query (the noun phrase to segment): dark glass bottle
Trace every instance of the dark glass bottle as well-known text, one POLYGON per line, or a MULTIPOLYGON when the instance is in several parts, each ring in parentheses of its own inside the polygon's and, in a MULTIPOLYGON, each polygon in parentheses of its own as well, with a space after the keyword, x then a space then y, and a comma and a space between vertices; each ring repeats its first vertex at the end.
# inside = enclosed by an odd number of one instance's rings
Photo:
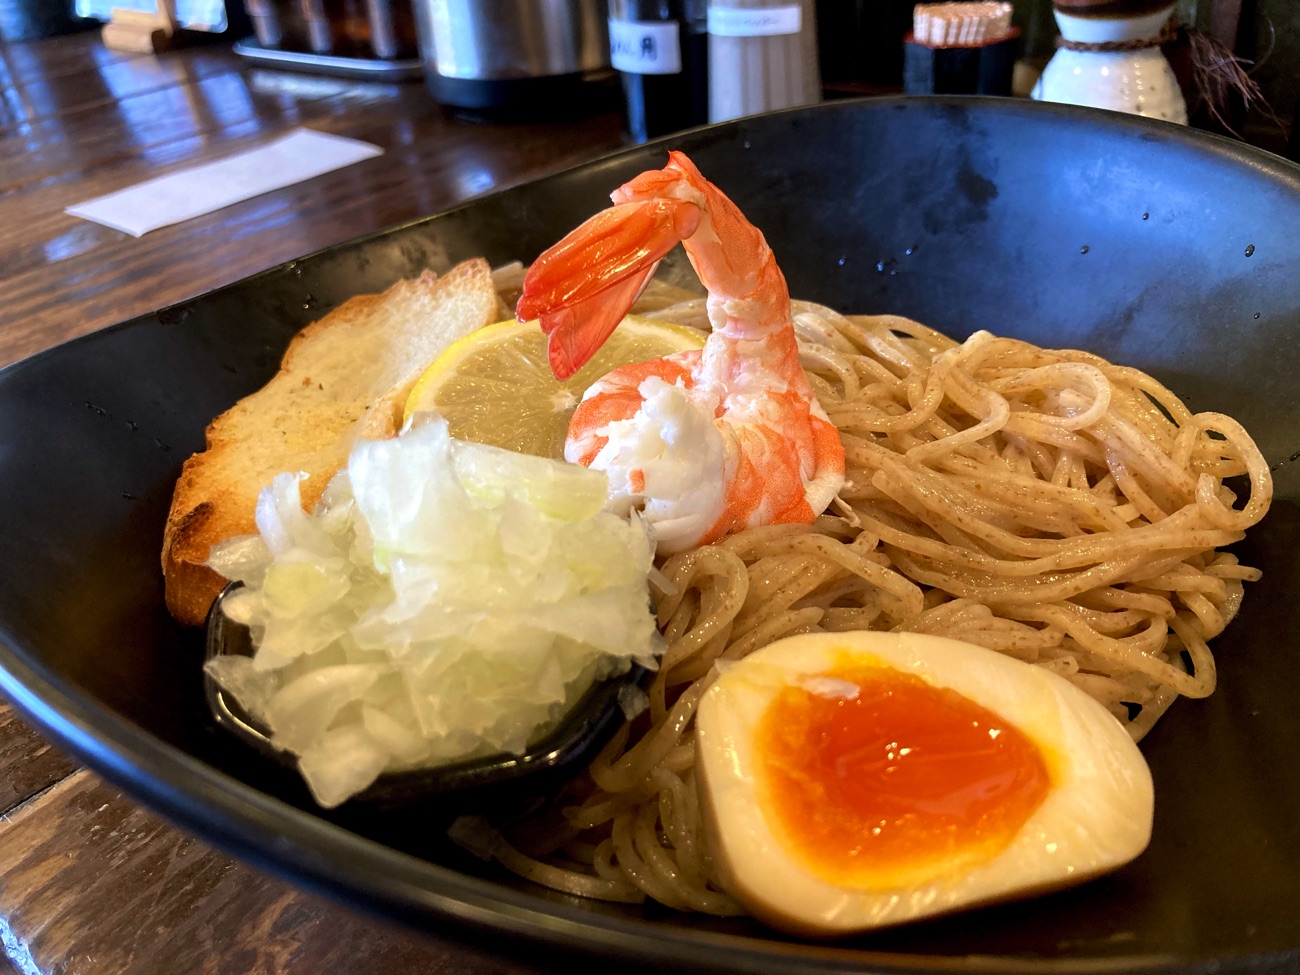
POLYGON ((611 53, 614 66, 620 70, 626 101, 629 133, 639 142, 708 122, 708 65, 707 0, 610 0, 611 53))
POLYGON ((903 74, 904 37, 911 31, 915 0, 817 0, 817 31, 822 79, 829 86, 863 84, 893 88, 901 85, 903 74))

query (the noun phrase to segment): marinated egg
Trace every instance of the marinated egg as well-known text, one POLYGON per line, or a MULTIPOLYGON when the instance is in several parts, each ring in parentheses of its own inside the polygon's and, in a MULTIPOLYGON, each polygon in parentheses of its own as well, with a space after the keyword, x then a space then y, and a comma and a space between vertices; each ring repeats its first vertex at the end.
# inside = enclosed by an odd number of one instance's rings
POLYGON ((697 717, 697 766, 707 829, 726 887, 751 913, 775 927, 802 935, 846 934, 1068 886, 1118 867, 1136 857, 1149 842, 1153 808, 1152 779, 1144 759, 1125 729, 1105 708, 1063 678, 1038 667, 959 641, 920 634, 860 632, 797 636, 776 642, 726 669, 703 697, 697 717))

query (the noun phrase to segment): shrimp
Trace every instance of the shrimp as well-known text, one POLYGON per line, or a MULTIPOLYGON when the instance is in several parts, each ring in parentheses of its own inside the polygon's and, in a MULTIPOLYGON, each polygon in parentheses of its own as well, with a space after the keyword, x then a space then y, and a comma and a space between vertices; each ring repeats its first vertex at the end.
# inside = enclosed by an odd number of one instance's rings
POLYGON ((718 188, 706 180, 684 154, 672 151, 666 168, 643 173, 611 194, 615 205, 591 218, 538 258, 527 273, 516 311, 521 322, 537 318, 548 337, 549 361, 556 378, 567 378, 591 358, 622 320, 664 256, 680 241, 708 294, 707 307, 712 331, 702 348, 615 369, 589 387, 572 418, 565 446, 565 459, 607 472, 610 509, 624 514, 637 508, 651 527, 661 555, 708 543, 749 526, 813 521, 833 499, 844 482, 844 450, 836 430, 815 398, 799 359, 786 282, 763 236, 718 188))

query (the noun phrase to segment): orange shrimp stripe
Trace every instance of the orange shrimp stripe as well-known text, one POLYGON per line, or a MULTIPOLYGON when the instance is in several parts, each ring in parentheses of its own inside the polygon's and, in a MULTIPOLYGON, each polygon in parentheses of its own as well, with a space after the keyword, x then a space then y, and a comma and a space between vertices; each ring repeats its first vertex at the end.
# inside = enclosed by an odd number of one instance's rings
MULTIPOLYGON (((656 377, 671 385, 680 384, 686 389, 695 386, 693 370, 701 355, 697 350, 621 367, 601 378, 576 409, 569 425, 568 442, 580 445, 580 453, 575 461, 588 467, 609 440, 603 431, 613 422, 629 419, 639 412, 644 401, 638 389, 646 378, 656 377)), ((636 493, 645 490, 643 483, 636 493)))

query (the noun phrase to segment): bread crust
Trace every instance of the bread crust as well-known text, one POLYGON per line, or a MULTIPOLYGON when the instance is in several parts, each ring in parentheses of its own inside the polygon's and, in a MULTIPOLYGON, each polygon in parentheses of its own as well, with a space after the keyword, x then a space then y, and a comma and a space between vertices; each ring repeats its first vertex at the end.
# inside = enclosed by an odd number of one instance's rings
POLYGON ((488 264, 480 258, 461 263, 440 278, 427 270, 417 279, 400 281, 382 294, 354 297, 301 331, 290 341, 277 374, 261 389, 243 399, 207 425, 205 450, 184 461, 164 531, 161 559, 167 609, 183 625, 201 625, 226 580, 206 565, 211 546, 226 539, 256 532, 255 509, 258 493, 282 471, 303 472, 301 490, 304 509, 311 511, 333 475, 344 465, 356 439, 383 439, 397 434, 408 393, 420 375, 450 342, 496 319, 498 303, 488 264))

